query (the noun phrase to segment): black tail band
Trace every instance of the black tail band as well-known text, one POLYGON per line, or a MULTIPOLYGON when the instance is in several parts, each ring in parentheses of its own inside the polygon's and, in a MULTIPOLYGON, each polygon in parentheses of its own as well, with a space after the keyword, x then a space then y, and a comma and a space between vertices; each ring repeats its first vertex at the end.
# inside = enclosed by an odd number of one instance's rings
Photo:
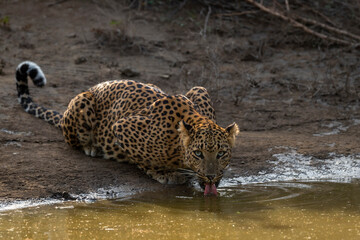
POLYGON ((47 122, 60 128, 60 122, 62 115, 55 111, 46 109, 46 108, 39 106, 33 102, 30 96, 28 85, 28 77, 30 77, 35 85, 39 87, 43 87, 46 83, 46 79, 40 67, 36 63, 28 61, 25 61, 18 65, 16 72, 16 84, 18 95, 18 100, 21 105, 25 110, 27 112, 41 119, 43 119, 47 122))

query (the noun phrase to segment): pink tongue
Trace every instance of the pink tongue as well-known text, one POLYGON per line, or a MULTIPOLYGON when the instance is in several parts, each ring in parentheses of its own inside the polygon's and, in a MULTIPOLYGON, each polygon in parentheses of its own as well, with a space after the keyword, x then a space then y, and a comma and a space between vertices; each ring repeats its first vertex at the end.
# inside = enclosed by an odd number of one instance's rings
POLYGON ((217 190, 215 184, 211 184, 211 185, 208 183, 206 183, 205 186, 204 196, 207 196, 212 194, 216 196, 217 196, 217 190))

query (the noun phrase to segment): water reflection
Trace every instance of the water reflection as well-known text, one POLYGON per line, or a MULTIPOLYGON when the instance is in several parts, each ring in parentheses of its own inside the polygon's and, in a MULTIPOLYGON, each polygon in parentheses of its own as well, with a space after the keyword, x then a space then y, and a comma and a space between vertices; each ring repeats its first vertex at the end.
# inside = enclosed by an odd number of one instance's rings
POLYGON ((171 187, 162 192, 150 193, 144 193, 129 199, 118 199, 102 201, 91 204, 71 202, 60 205, 45 206, 4 212, 0 212, 0 239, 93 239, 237 239, 244 238, 252 239, 307 238, 330 239, 360 239, 360 191, 358 183, 346 184, 324 182, 284 183, 258 184, 224 188, 219 188, 221 197, 203 197, 202 193, 180 187, 171 187))
MULTIPOLYGON (((237 211, 254 211, 267 209, 278 202, 282 205, 292 207, 322 209, 323 210, 342 207, 342 202, 346 201, 352 206, 359 206, 360 202, 360 195, 359 184, 354 181, 353 184, 324 182, 306 182, 302 183, 292 182, 279 183, 251 184, 234 187, 224 187, 219 189, 220 197, 203 197, 202 192, 197 192, 191 189, 185 189, 182 187, 175 187, 167 189, 162 192, 149 192, 138 195, 131 199, 130 202, 149 203, 159 205, 163 207, 180 209, 190 211, 203 211, 227 214, 232 214, 237 211)), ((124 202, 121 198, 112 202, 124 202)))

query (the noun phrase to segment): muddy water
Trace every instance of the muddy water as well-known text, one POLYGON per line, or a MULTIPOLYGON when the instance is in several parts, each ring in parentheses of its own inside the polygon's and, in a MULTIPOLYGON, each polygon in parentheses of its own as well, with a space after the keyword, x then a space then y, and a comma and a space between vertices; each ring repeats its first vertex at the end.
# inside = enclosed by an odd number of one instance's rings
POLYGON ((80 203, 72 202, 0 212, 0 239, 131 239, 290 239, 360 239, 360 185, 356 183, 343 183, 315 182, 293 183, 252 184, 218 189, 222 197, 203 197, 201 193, 190 190, 169 189, 165 192, 147 193, 129 198, 98 201, 94 203, 80 203))

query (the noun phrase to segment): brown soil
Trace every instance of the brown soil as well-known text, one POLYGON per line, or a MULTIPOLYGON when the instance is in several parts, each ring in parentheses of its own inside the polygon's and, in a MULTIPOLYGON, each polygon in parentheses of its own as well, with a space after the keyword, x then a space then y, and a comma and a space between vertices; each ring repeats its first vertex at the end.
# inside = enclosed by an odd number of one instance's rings
MULTIPOLYGON (((97 83, 113 79, 128 78, 156 84, 169 94, 182 93, 198 84, 208 88, 214 100, 219 124, 224 126, 235 121, 239 124, 241 132, 236 145, 229 175, 256 174, 259 170, 272 169, 267 160, 271 159, 273 154, 287 151, 286 147, 295 148, 298 152, 321 158, 327 157, 330 152, 347 155, 360 152, 359 137, 360 123, 359 95, 360 89, 359 54, 357 50, 335 46, 331 46, 261 12, 229 18, 216 17, 216 10, 214 6, 206 27, 208 32, 203 33, 208 7, 198 2, 192 6, 190 2, 180 8, 180 3, 168 8, 160 4, 141 9, 135 8, 109 1, 103 3, 92 1, 0 1, 0 19, 9 21, 0 21, 0 154, 0 200, 23 199, 54 196, 61 192, 83 193, 109 186, 127 186, 134 190, 154 190, 166 187, 150 179, 134 166, 103 159, 88 157, 66 145, 57 129, 25 113, 17 102, 14 77, 15 68, 22 60, 30 60, 39 64, 47 76, 48 85, 41 90, 29 85, 34 101, 56 111, 64 111, 69 101, 76 95, 97 83), (313 134, 334 131, 334 122, 343 126, 338 134, 321 136, 313 134)), ((339 25, 342 19, 335 19, 339 25)))

